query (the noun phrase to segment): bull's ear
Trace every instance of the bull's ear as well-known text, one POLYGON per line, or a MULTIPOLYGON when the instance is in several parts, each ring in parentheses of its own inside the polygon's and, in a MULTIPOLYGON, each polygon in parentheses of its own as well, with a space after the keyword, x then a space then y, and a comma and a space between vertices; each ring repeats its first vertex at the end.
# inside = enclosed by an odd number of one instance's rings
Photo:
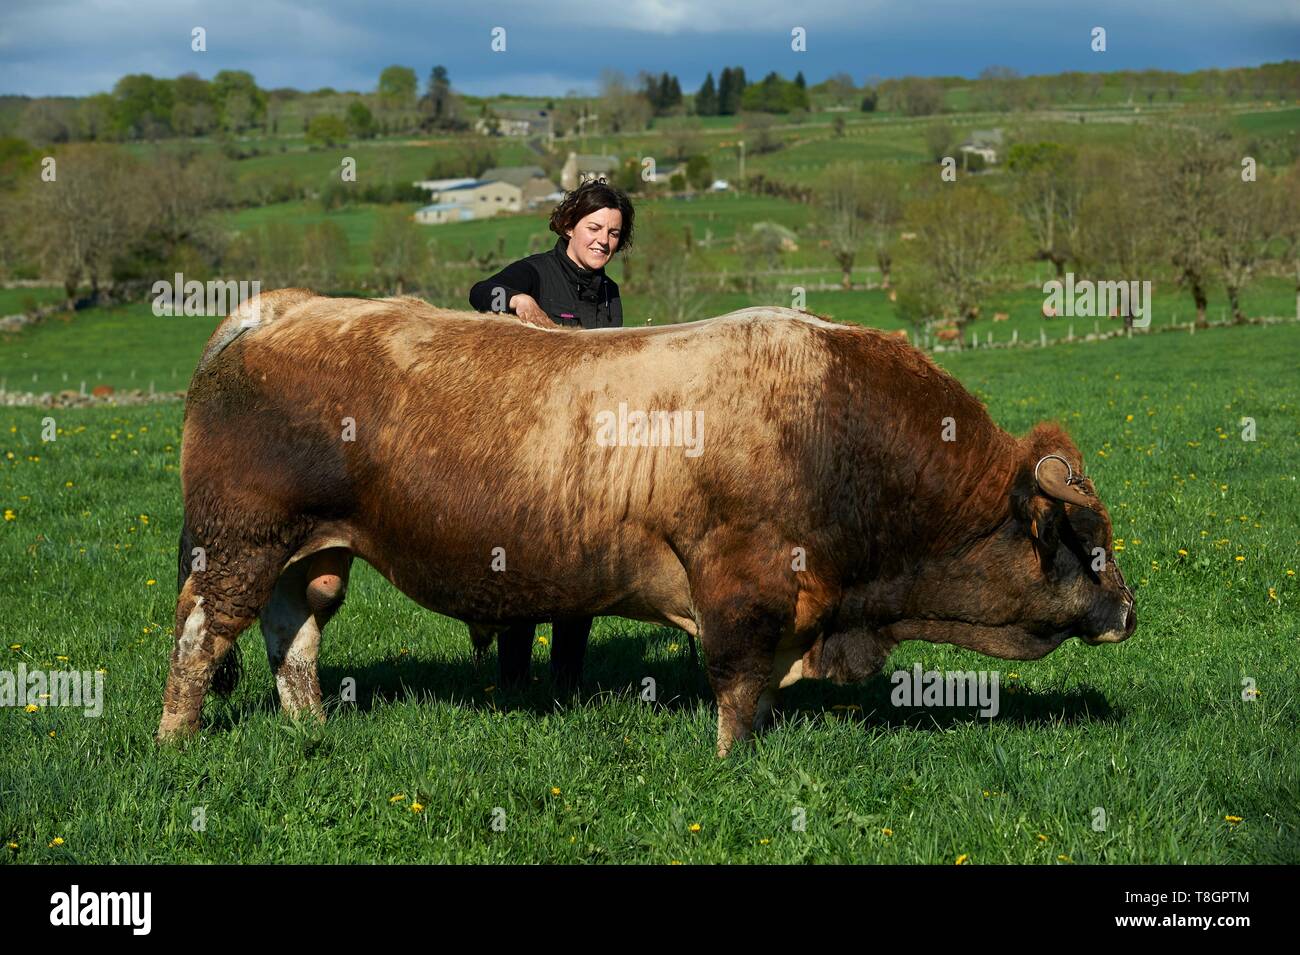
POLYGON ((1018 494, 1013 497, 1013 507, 1017 516, 1025 526, 1037 552, 1044 573, 1049 573, 1054 565, 1056 552, 1060 543, 1061 524, 1065 518, 1063 505, 1039 493, 1018 494))
POLYGON ((1057 454, 1048 454, 1040 459, 1035 467, 1035 480, 1042 492, 1054 499, 1087 508, 1095 508, 1095 499, 1083 490, 1083 478, 1075 476, 1072 468, 1063 456, 1057 454))

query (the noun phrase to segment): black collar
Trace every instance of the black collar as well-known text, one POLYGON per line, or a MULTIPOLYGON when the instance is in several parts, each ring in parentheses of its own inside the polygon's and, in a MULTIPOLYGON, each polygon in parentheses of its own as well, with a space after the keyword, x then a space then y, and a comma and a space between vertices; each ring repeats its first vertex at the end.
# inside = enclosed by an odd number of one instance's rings
POLYGON ((580 266, 567 255, 567 246, 569 239, 559 238, 552 252, 559 258, 566 275, 582 289, 598 288, 603 285, 605 277, 603 269, 593 270, 580 266))

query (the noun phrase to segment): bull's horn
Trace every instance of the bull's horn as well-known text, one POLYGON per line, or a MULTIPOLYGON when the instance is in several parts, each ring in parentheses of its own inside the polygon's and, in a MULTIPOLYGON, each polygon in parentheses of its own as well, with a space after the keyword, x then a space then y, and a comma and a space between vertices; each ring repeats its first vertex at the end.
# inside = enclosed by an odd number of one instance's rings
POLYGON ((1093 507, 1093 500, 1073 486, 1077 480, 1067 459, 1058 454, 1048 454, 1039 459, 1035 468, 1035 480, 1043 492, 1054 499, 1087 507, 1093 507))

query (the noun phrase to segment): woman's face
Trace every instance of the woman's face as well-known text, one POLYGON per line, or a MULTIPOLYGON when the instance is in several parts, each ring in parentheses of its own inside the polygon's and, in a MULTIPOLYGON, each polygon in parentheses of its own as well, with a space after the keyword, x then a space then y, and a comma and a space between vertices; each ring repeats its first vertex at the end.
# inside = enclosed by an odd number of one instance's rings
POLYGON ((587 269, 601 269, 607 264, 618 247, 621 236, 622 224, 621 212, 615 208, 604 208, 595 211, 580 219, 569 234, 568 253, 572 259, 587 269))

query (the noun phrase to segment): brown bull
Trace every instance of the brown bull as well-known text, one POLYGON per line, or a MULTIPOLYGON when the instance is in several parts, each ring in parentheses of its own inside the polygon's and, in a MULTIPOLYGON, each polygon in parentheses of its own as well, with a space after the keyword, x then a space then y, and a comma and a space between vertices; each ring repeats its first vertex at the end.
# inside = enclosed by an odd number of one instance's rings
POLYGON ((192 733, 214 675, 241 631, 260 617, 284 710, 322 716, 316 663, 322 627, 343 601, 351 558, 366 559, 415 602, 446 615, 491 624, 574 615, 617 615, 681 628, 701 640, 719 709, 718 753, 768 718, 778 688, 803 677, 857 680, 874 674, 901 639, 950 643, 1009 659, 1039 659, 1073 634, 1093 643, 1122 641, 1134 630, 1133 600, 1111 552, 1111 524, 1068 437, 1054 425, 1039 425, 1020 440, 999 429, 974 397, 914 348, 888 335, 783 309, 749 309, 692 325, 571 332, 526 326, 513 319, 438 310, 414 299, 347 300, 286 289, 257 298, 217 329, 190 384, 183 441, 184 523, 176 636, 158 738, 192 733))

